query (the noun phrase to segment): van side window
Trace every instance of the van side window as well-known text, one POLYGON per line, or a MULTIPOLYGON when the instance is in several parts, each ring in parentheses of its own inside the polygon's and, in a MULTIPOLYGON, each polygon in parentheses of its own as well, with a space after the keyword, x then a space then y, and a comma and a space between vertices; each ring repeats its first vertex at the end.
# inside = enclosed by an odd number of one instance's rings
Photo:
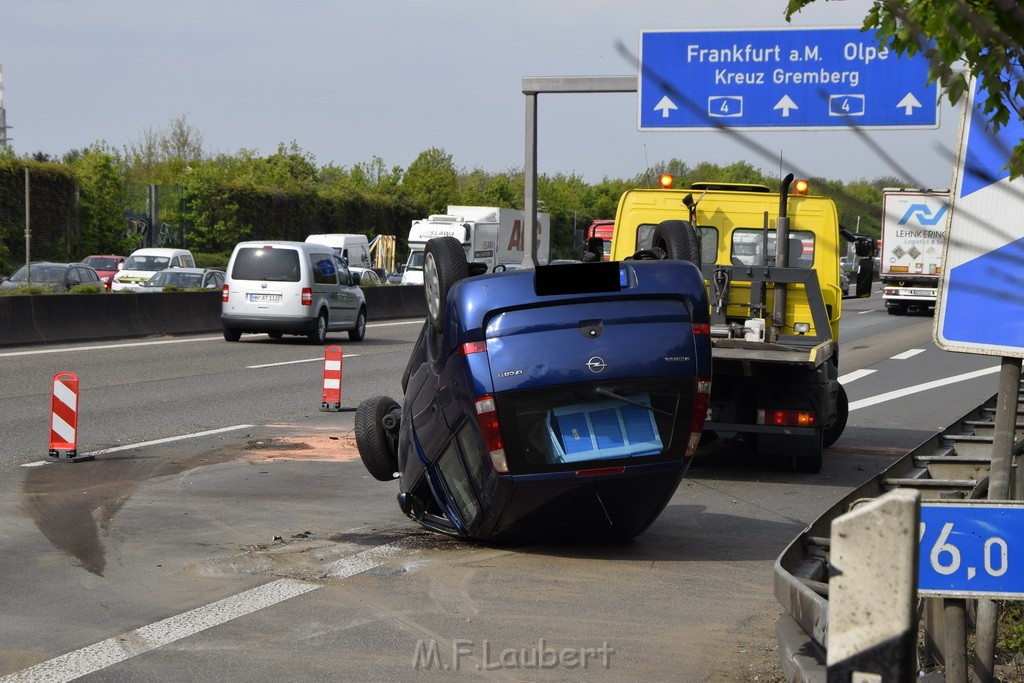
POLYGON ((319 284, 338 284, 337 268, 334 260, 330 254, 316 253, 312 253, 310 257, 314 283, 319 284))

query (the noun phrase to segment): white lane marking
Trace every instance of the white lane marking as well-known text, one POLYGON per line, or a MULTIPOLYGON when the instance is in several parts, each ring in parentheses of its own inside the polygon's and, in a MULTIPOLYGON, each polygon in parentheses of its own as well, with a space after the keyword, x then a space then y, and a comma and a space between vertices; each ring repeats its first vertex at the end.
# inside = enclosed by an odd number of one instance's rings
POLYGON ((877 370, 873 369, 861 369, 846 374, 837 378, 841 384, 846 385, 856 380, 873 374, 877 370))
POLYGON ((160 345, 222 340, 223 336, 205 337, 141 342, 136 342, 73 347, 38 349, 27 351, 8 352, 0 353, 0 357, 10 357, 72 352, 126 348, 130 347, 160 345))
MULTIPOLYGON (((246 369, 257 369, 305 363, 312 362, 324 362, 323 356, 308 359, 271 363, 246 366, 246 369)), ((357 357, 362 354, 353 353, 344 355, 345 358, 357 357)))
MULTIPOLYGON (((247 424, 243 424, 176 436, 97 450, 86 453, 81 453, 80 456, 95 456, 138 448, 175 442, 195 438, 207 436, 254 427, 254 425, 247 424)), ((34 462, 22 464, 23 467, 36 466, 44 464, 49 461, 38 461, 34 462)))
MULTIPOLYGON (((0 678, 0 683, 29 682, 66 682, 106 668, 139 655, 292 598, 317 590, 325 585, 291 579, 280 579, 246 591, 60 656, 0 678)), ((415 539, 401 539, 395 542, 369 549, 327 565, 327 575, 336 578, 348 578, 381 566, 415 545, 415 539)))
MULTIPOLYGON (((224 340, 222 335, 215 336, 193 337, 179 339, 150 341, 141 341, 85 346, 38 349, 0 353, 0 358, 11 357, 60 353, 127 348, 132 347, 187 343, 224 340)), ((375 328, 405 325, 423 325, 423 319, 367 324, 367 328, 375 328)))
POLYGON ((916 385, 852 402, 848 405, 850 411, 874 405, 932 389, 992 374, 999 371, 1000 365, 988 368, 916 385))
POLYGON ((910 349, 899 354, 892 356, 891 359, 900 360, 905 360, 913 357, 925 351, 924 349, 910 349))
POLYGON ((867 314, 877 312, 874 310, 871 309, 867 310, 861 311, 856 314, 860 315, 867 314))

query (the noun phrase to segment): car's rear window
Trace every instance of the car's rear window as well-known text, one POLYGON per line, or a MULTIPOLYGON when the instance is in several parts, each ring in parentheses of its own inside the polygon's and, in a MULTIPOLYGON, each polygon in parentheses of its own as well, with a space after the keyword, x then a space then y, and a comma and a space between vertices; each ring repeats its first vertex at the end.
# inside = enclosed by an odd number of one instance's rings
POLYGON ((83 260, 84 263, 99 271, 110 271, 117 270, 117 262, 115 258, 97 257, 89 257, 83 260))
POLYGON ((232 267, 231 278, 238 280, 260 280, 290 282, 300 282, 300 268, 299 253, 296 249, 261 247, 245 247, 238 250, 232 267))
POLYGON ((653 461, 679 458, 686 445, 693 404, 693 382, 676 378, 670 381, 653 379, 570 385, 502 394, 495 397, 510 470, 514 474, 575 469, 595 464, 632 464, 638 460, 653 461))

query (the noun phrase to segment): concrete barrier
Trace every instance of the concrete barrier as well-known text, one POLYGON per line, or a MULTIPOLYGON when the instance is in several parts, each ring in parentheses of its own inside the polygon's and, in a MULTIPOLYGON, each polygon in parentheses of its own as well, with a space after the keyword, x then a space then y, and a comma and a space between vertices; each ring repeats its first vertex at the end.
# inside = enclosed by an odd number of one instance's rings
MULTIPOLYGON (((7 346, 86 341, 160 335, 171 335, 218 332, 222 329, 220 319, 221 295, 219 291, 187 292, 91 294, 17 295, 0 297, 0 346, 7 346)), ((369 321, 426 316, 426 305, 422 286, 380 286, 364 288, 369 321)))

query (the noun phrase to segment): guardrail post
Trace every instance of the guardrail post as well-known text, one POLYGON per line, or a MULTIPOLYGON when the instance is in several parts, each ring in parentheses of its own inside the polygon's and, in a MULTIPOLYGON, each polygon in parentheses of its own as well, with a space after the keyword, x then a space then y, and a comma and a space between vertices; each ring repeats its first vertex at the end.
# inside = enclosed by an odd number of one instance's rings
POLYGON ((918 532, 920 517, 920 494, 916 490, 896 489, 880 497, 866 501, 832 522, 830 552, 832 571, 829 582, 829 616, 827 644, 827 680, 831 683, 849 683, 853 681, 910 681, 914 678, 917 636, 915 603, 918 571, 918 532))

